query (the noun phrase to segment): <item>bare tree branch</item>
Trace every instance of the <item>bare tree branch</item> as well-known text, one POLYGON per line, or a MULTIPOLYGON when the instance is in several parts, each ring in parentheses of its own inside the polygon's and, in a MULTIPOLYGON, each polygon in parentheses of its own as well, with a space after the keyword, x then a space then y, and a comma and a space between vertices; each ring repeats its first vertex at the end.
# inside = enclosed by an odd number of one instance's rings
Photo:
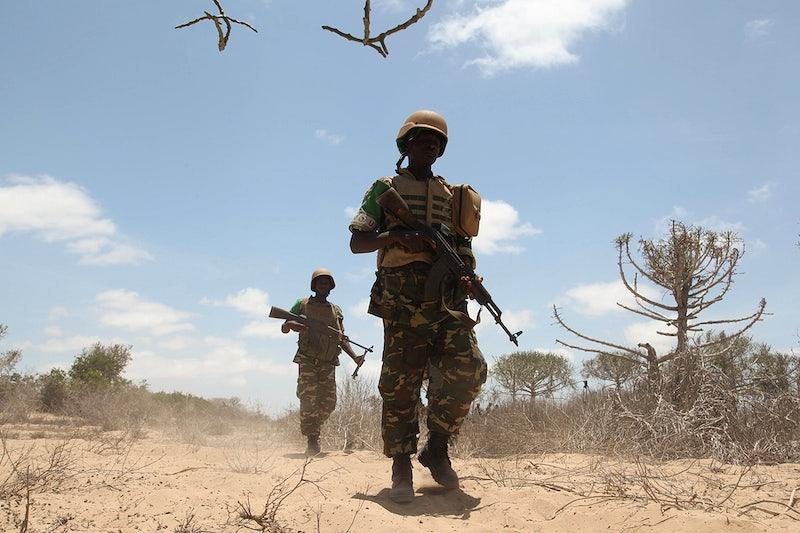
POLYGON ((327 25, 323 25, 321 29, 334 33, 347 40, 371 47, 377 51, 382 57, 386 58, 389 53, 388 48, 385 41, 387 37, 409 27, 420 20, 431 8, 433 4, 433 0, 427 0, 426 5, 417 9, 414 15, 404 22, 373 37, 370 36, 370 26, 371 4, 370 0, 365 0, 363 21, 364 27, 364 36, 360 38, 327 25))
POLYGON ((666 322, 670 322, 669 318, 645 308, 642 308, 645 310, 640 310, 634 309, 618 302, 617 301, 616 305, 622 308, 637 314, 659 321, 666 322))
MULTIPOLYGON (((677 311, 677 307, 670 306, 650 300, 642 295, 634 288, 630 285, 626 277, 622 263, 622 242, 618 242, 619 251, 618 266, 621 279, 625 287, 638 298, 655 307, 671 311, 677 311)), ((649 279, 655 283, 660 283, 654 279, 642 270, 633 260, 628 249, 628 241, 625 239, 624 244, 627 255, 631 264, 648 279, 649 279)))
POLYGON ((221 53, 224 50, 228 42, 232 28, 231 23, 235 23, 246 27, 257 33, 256 29, 248 23, 230 17, 226 15, 222 6, 218 0, 212 0, 219 11, 219 15, 214 15, 204 10, 204 16, 176 26, 175 29, 181 29, 195 24, 206 19, 212 21, 217 31, 218 37, 218 48, 221 53), (223 33, 221 22, 224 23, 226 28, 223 33))
MULTIPOLYGON (((554 317, 561 326, 578 337, 588 341, 629 353, 638 356, 642 356, 639 352, 623 346, 603 341, 597 340, 579 333, 565 324, 558 313, 556 306, 553 305, 554 317)), ((557 340, 558 343, 564 344, 557 340)))

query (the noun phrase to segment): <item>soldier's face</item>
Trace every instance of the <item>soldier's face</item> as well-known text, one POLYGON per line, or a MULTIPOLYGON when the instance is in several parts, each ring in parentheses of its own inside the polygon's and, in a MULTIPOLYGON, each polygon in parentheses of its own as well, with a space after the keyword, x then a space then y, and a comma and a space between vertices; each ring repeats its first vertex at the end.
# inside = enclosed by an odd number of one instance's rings
POLYGON ((330 277, 326 276, 321 276, 316 279, 314 284, 315 292, 320 294, 325 295, 329 294, 333 287, 333 283, 330 277))
POLYGON ((439 155, 441 148, 441 138, 436 134, 429 131, 423 131, 415 136, 408 144, 408 153, 409 161, 413 164, 423 164, 429 166, 435 162, 439 155))

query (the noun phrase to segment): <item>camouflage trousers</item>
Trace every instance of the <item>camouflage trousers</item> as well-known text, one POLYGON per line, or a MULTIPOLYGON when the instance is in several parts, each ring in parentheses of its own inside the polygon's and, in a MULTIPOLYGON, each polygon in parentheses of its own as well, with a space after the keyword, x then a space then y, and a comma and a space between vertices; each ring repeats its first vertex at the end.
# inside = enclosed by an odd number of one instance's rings
POLYGON ((431 381, 428 395, 427 426, 429 430, 449 435, 456 434, 487 377, 487 367, 473 331, 454 318, 449 317, 438 322, 410 325, 406 323, 384 320, 384 353, 379 388, 383 400, 382 419, 382 434, 385 454, 390 457, 399 454, 416 453, 419 433, 418 409, 422 382, 429 364, 431 381))
POLYGON ((300 427, 302 435, 318 435, 323 424, 329 417, 336 407, 336 386, 335 375, 336 365, 321 362, 298 362, 297 396, 300 401, 300 427))

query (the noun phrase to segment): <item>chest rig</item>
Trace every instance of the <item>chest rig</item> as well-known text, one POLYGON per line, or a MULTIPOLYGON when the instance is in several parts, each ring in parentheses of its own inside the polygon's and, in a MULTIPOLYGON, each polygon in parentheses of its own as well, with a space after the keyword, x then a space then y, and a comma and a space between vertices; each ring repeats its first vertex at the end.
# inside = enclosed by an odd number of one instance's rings
MULTIPOLYGON (((338 356, 342 351, 336 339, 326 334, 322 327, 309 327, 299 333, 298 340, 298 349, 297 356, 334 364, 338 364, 338 356)), ((300 314, 304 315, 310 319, 315 320, 342 332, 341 322, 335 307, 331 302, 319 302, 312 298, 304 298, 301 302, 300 314)))
MULTIPOLYGON (((405 201, 416 218, 432 226, 444 225, 450 227, 452 216, 452 204, 453 194, 448 184, 440 177, 424 180, 417 180, 407 169, 401 169, 398 175, 392 178, 392 186, 405 201)), ((432 251, 410 252, 404 249, 398 243, 378 250, 378 267, 393 267, 402 266, 417 261, 428 263, 434 263, 434 255, 432 251)), ((387 230, 406 229, 401 222, 390 214, 386 213, 385 225, 387 230)))

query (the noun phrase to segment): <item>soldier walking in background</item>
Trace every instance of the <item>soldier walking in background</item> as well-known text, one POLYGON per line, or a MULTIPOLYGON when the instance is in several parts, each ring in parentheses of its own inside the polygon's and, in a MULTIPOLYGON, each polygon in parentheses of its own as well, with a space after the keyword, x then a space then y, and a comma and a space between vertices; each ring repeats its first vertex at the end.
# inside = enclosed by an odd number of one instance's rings
MULTIPOLYGON (((356 354, 345 338, 337 339, 321 328, 310 327, 293 320, 286 320, 280 328, 286 335, 290 330, 298 332, 298 348, 294 360, 298 365, 297 397, 300 401, 300 427, 302 435, 307 437, 306 455, 317 455, 320 451, 319 435, 322 425, 334 410, 336 405, 336 390, 335 371, 339 363, 338 357, 343 349, 358 366, 363 362, 363 357, 356 354)), ((313 272, 311 280, 311 289, 314 295, 310 297, 298 299, 290 311, 298 315, 304 315, 323 327, 331 326, 344 336, 343 315, 340 307, 327 300, 328 295, 336 285, 331 272, 325 269, 318 269, 313 272)))
POLYGON ((437 255, 431 242, 422 232, 411 230, 382 208, 377 199, 391 187, 400 194, 416 218, 451 235, 451 244, 467 263, 474 265, 470 239, 477 234, 477 224, 464 223, 470 216, 476 221, 480 213, 466 213, 479 207, 479 201, 462 205, 460 198, 469 186, 452 186, 432 172, 432 164, 444 153, 448 138, 446 120, 436 112, 422 110, 407 118, 395 139, 401 155, 395 176, 378 179, 369 189, 351 225, 351 252, 358 253, 378 251, 377 278, 371 292, 369 313, 384 319, 384 353, 379 388, 383 400, 382 433, 385 454, 393 459, 391 499, 396 502, 411 502, 414 496, 410 455, 417 452, 419 429, 417 405, 426 368, 429 364, 437 376, 436 390, 428 395, 427 424, 429 439, 417 457, 440 485, 457 489, 459 481, 448 456, 448 441, 459 429, 486 378, 487 367, 466 313, 466 299, 470 286, 451 276, 431 271, 437 255), (425 297, 426 281, 441 274, 442 279, 433 279, 439 287, 435 298, 425 297), (405 157, 409 158, 408 168, 400 168, 405 157))

